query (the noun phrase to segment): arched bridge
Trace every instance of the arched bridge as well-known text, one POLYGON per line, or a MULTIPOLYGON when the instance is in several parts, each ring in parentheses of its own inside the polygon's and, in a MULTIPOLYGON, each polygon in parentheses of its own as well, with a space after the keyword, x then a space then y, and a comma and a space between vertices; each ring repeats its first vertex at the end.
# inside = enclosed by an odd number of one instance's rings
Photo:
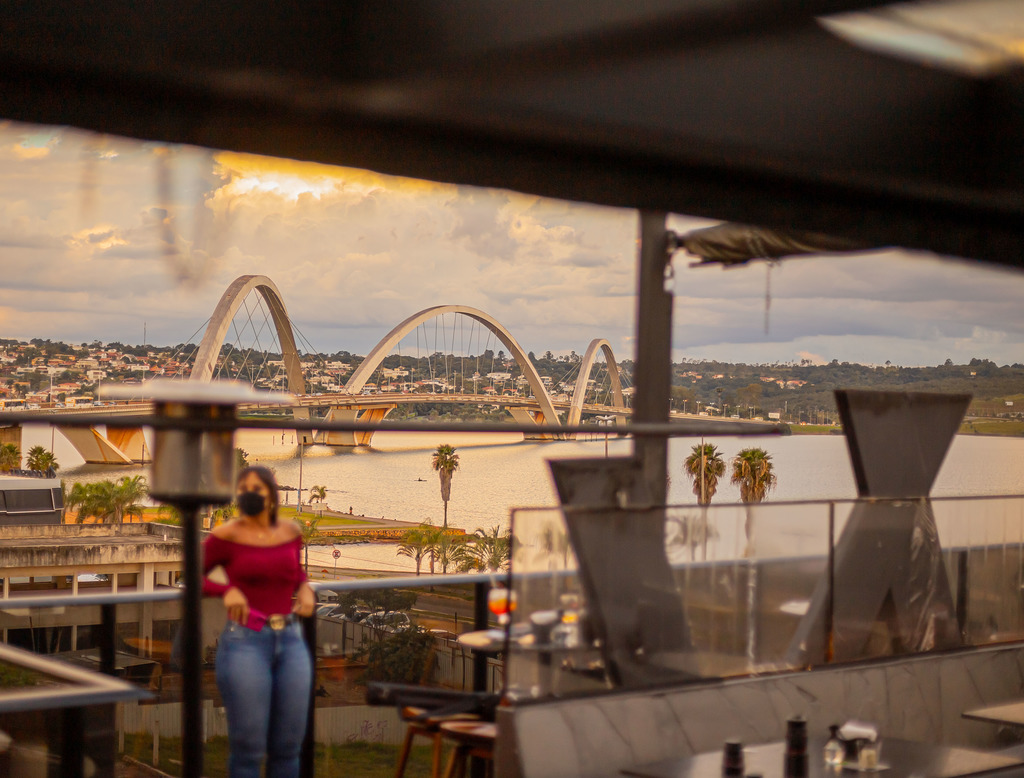
MULTIPOLYGON (((236 278, 221 296, 200 343, 189 381, 212 381, 221 351, 235 315, 248 295, 255 290, 265 301, 281 346, 288 390, 297 397, 293 417, 308 419, 312 407, 328 408, 325 421, 379 422, 400 404, 442 401, 438 394, 362 394, 366 385, 391 351, 421 324, 450 313, 469 317, 488 330, 510 353, 526 378, 532 394, 531 398, 469 394, 445 394, 442 402, 498 405, 505 408, 520 424, 560 424, 564 413, 566 425, 578 424, 585 410, 619 418, 629 416, 611 344, 603 338, 592 341, 582 357, 571 402, 554 402, 531 360, 511 333, 493 317, 479 309, 458 305, 442 305, 425 309, 400 322, 371 350, 349 378, 341 393, 308 395, 292 327, 282 295, 269 276, 247 275, 236 278), (600 353, 604 356, 611 379, 612 405, 584 405, 589 374, 600 353)), ((146 460, 147 454, 142 430, 112 430, 105 436, 97 430, 61 426, 54 422, 88 462, 122 464, 146 460)), ((328 432, 314 436, 302 435, 303 442, 342 446, 369 445, 373 432, 328 432)), ((114 413, 123 411, 119 405, 87 409, 91 412, 114 413)), ((573 433, 550 435, 537 433, 526 438, 541 439, 572 437, 573 433)))

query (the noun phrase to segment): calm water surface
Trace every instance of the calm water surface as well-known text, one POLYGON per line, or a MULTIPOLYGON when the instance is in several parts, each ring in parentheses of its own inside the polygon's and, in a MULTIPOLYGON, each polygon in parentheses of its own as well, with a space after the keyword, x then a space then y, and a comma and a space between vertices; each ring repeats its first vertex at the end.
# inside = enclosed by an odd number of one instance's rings
MULTIPOLYGON (((478 527, 507 526, 510 508, 557 504, 545 461, 551 458, 604 457, 606 441, 523 442, 518 434, 479 435, 442 433, 384 433, 377 433, 370 449, 334 449, 323 446, 307 447, 301 463, 303 489, 313 485, 327 486, 329 508, 371 516, 440 524, 443 512, 437 475, 431 468, 431 452, 441 442, 457 447, 461 466, 454 476, 449 509, 449 524, 471 531, 478 527)), ((759 445, 772 454, 779 483, 770 500, 812 500, 852 498, 856 493, 844 437, 838 435, 749 438, 720 438, 713 441, 727 460, 743 447, 759 445)), ((932 491, 933 496, 1024 494, 1024 439, 957 436, 932 491)), ((241 431, 237 443, 249 453, 249 461, 273 467, 281 484, 299 486, 300 466, 293 432, 275 433, 264 431, 241 431)), ((58 433, 54 440, 56 455, 63 466, 59 475, 68 480, 89 481, 140 473, 140 469, 88 466, 58 433)), ((394 546, 342 545, 339 566, 412 569, 412 562, 394 554, 394 546)), ((675 438, 670 443, 670 502, 693 505, 692 488, 682 472, 682 462, 699 438, 675 438)), ((49 428, 25 428, 23 450, 39 443, 50 448, 49 428)), ((739 491, 723 478, 713 502, 738 502, 739 491)), ((613 438, 607 442, 609 456, 629 455, 632 441, 613 438)), ((311 561, 326 566, 334 565, 329 548, 311 555, 311 561)))

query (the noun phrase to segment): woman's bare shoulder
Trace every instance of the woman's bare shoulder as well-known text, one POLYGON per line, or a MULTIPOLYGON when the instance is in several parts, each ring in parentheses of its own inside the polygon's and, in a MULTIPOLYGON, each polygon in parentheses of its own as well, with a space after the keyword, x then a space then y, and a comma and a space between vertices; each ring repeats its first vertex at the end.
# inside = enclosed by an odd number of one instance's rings
POLYGON ((236 539, 236 535, 238 528, 238 519, 234 519, 218 525, 212 529, 211 534, 219 539, 232 541, 236 539))
POLYGON ((289 541, 302 536, 302 530, 297 521, 291 520, 281 521, 281 531, 289 541))

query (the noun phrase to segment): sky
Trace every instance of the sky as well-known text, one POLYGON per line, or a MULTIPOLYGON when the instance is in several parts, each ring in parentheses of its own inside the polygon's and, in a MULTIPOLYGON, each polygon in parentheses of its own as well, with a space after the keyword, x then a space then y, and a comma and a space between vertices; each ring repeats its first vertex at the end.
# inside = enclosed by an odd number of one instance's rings
MULTIPOLYGON (((0 338, 171 345, 201 338, 202 328, 229 282, 245 273, 272 277, 302 338, 319 352, 367 353, 395 324, 423 308, 441 304, 465 304, 485 311, 507 328, 526 351, 582 354, 593 338, 607 338, 619 360, 633 358, 638 213, 517 193, 390 177, 360 170, 190 147, 161 145, 68 130, 0 121, 0 338)), ((850 361, 867 364, 932 365, 986 357, 1001 365, 1024 361, 1024 274, 921 253, 887 250, 851 257, 815 257, 734 268, 694 267, 682 252, 675 257, 673 358, 753 363, 850 361)), ((683 231, 715 222, 673 214, 668 226, 683 231)))

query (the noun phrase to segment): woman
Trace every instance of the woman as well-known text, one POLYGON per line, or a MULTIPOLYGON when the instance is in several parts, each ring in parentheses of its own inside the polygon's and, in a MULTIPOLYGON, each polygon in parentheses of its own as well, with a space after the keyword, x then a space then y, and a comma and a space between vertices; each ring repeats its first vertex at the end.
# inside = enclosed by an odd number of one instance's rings
POLYGON ((234 778, 260 778, 261 764, 266 756, 266 778, 295 778, 299 773, 299 758, 306 725, 312 678, 312 664, 298 617, 312 616, 315 599, 300 562, 301 533, 295 522, 277 522, 278 490, 274 475, 265 467, 249 466, 238 474, 236 493, 240 517, 215 528, 204 544, 204 576, 217 566, 223 567, 228 583, 221 584, 204 577, 203 594, 221 596, 229 617, 219 640, 216 662, 216 680, 227 711, 229 739, 229 777, 234 778))

